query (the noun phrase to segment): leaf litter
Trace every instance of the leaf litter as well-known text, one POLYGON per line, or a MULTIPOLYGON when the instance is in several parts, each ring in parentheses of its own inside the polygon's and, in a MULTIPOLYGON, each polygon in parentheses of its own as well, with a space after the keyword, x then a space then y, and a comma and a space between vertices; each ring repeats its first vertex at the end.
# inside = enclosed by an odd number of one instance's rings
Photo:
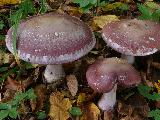
MULTIPOLYGON (((109 120, 113 119, 116 120, 139 120, 148 119, 148 114, 151 108, 155 108, 160 109, 159 100, 152 102, 145 98, 141 101, 141 104, 137 103, 129 102, 125 102, 132 100, 136 101, 140 101, 142 97, 135 97, 135 94, 141 94, 134 89, 131 89, 135 92, 127 98, 127 94, 133 93, 127 89, 123 92, 119 91, 117 97, 118 101, 116 106, 114 110, 110 114, 106 111, 101 111, 97 106, 97 102, 101 95, 102 94, 96 93, 87 85, 85 76, 85 72, 88 66, 94 62, 97 59, 105 57, 119 56, 119 53, 112 50, 102 41, 101 35, 96 35, 101 32, 101 30, 105 24, 124 18, 134 18, 141 14, 140 13, 137 8, 136 2, 133 0, 123 0, 113 1, 109 4, 105 4, 104 6, 84 6, 87 8, 80 8, 79 4, 75 4, 72 0, 46 0, 48 4, 46 4, 48 11, 52 11, 60 13, 67 14, 74 16, 82 20, 92 28, 96 36, 97 42, 96 47, 87 55, 82 58, 78 61, 64 65, 67 75, 64 80, 50 89, 50 85, 46 84, 43 80, 43 72, 46 66, 40 65, 31 66, 20 61, 23 66, 17 66, 13 55, 7 51, 0 50, 0 77, 3 78, 1 84, 0 103, 5 103, 13 100, 17 92, 25 93, 29 88, 34 88, 34 93, 37 97, 34 99, 27 101, 24 99, 20 103, 20 107, 18 110, 20 114, 18 119, 34 119, 38 118, 37 112, 45 111, 43 115, 47 115, 46 119, 55 120, 109 120), (77 110, 81 111, 81 114, 71 113, 73 107, 77 110), (84 13, 82 9, 90 10, 86 13, 84 13), (126 99, 123 99, 124 96, 126 99)), ((143 81, 146 86, 152 87, 151 91, 146 90, 144 96, 149 97, 155 96, 159 96, 159 82, 160 76, 157 75, 160 70, 159 63, 160 59, 159 54, 153 55, 151 59, 151 57, 144 57, 145 60, 138 58, 135 65, 141 73, 143 81), (153 60, 149 65, 146 60, 153 60), (157 72, 155 79, 152 78, 157 72), (141 62, 142 61, 147 64, 143 65, 141 62)), ((4 0, 0 1, 0 18, 6 19, 1 14, 9 14, 9 10, 14 10, 18 8, 16 8, 23 0, 4 0)), ((159 3, 152 0, 148 0, 144 5, 145 5, 155 11, 159 8, 159 3)), ((33 0, 34 6, 37 7, 45 0, 33 0)), ((3 26, 0 34, 4 35, 9 27, 7 24, 7 27, 3 26)), ((151 111, 149 115, 153 117, 160 112, 156 109, 155 111, 151 111)), ((0 39, 0 46, 5 47, 4 39, 0 39)), ((96 3, 91 0, 88 5, 96 3)), ((36 10, 39 11, 35 14, 40 14, 40 10, 36 10)), ((9 18, 7 18, 4 25, 6 24, 9 18)), ((82 5, 81 0, 77 1, 82 5)), ((26 93, 28 94, 32 96, 32 93, 26 93)), ((142 5, 143 1, 139 1, 142 5)), ((144 91, 145 87, 141 90, 144 91)), ((29 14, 32 15, 32 12, 29 14)), ((24 11, 27 9, 23 9, 24 11)), ((24 94, 24 98, 26 94, 24 94)))

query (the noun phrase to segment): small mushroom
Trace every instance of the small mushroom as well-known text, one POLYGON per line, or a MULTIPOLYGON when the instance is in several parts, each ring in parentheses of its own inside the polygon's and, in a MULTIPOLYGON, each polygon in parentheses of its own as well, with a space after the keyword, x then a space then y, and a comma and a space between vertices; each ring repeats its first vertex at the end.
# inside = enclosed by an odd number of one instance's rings
POLYGON ((159 42, 160 44, 160 31, 159 33, 160 28, 160 24, 156 22, 154 22, 147 20, 128 19, 124 19, 119 21, 109 23, 103 27, 102 34, 102 36, 104 40, 110 47, 119 52, 123 54, 124 54, 123 57, 131 60, 132 63, 134 60, 134 56, 144 56, 152 54, 158 51, 159 47, 160 47, 159 42), (124 56, 125 55, 127 56, 124 56))
MULTIPOLYGON (((55 13, 46 13, 48 14, 39 15, 31 17, 26 20, 21 21, 18 28, 17 33, 17 47, 18 55, 22 60, 38 64, 45 64, 47 65, 46 69, 44 73, 44 76, 47 82, 50 83, 65 76, 65 74, 61 64, 71 62, 78 59, 83 56, 87 54, 94 46, 96 41, 93 33, 91 29, 83 22, 77 18, 76 17, 72 17, 68 15, 64 15, 55 13)), ((13 28, 11 27, 8 31, 8 32, 6 36, 6 46, 8 47, 9 51, 13 53, 13 28)))
POLYGON ((106 111, 112 110, 116 102, 116 97, 117 83, 122 86, 127 87, 135 86, 141 82, 141 79, 139 74, 133 66, 129 64, 126 60, 119 58, 114 57, 112 58, 106 58, 98 60, 90 66, 89 67, 86 73, 86 77, 88 82, 88 85, 96 92, 103 93, 102 98, 99 100, 98 105, 102 110, 108 110, 106 111))

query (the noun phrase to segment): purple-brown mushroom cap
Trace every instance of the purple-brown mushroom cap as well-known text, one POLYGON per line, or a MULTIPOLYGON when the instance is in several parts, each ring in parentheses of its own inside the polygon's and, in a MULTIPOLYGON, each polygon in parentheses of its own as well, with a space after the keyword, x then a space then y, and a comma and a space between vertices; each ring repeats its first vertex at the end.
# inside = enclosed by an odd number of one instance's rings
MULTIPOLYGON (((26 20, 23 20, 19 25, 17 32, 17 49, 19 57, 23 60, 28 61, 32 63, 43 64, 60 64, 70 62, 76 60, 85 55, 94 47, 96 41, 92 31, 91 30, 86 24, 77 18, 76 17, 72 17, 68 15, 63 15, 52 13, 47 13, 49 14, 45 14, 31 17, 26 20)), ((11 52, 13 53, 13 31, 11 27, 8 31, 6 38, 6 45, 11 52)))
POLYGON ((109 23, 103 27, 102 34, 103 38, 108 45, 115 50, 121 53, 126 55, 139 56, 144 56, 152 54, 158 51, 159 47, 160 47, 159 42, 160 44, 160 31, 159 33, 160 28, 160 24, 156 22, 154 22, 147 20, 128 19, 124 19, 119 21, 109 23))
POLYGON ((112 58, 107 58, 101 59, 97 61, 90 66, 89 67, 86 73, 86 79, 87 77, 88 84, 94 91, 102 93, 106 93, 112 90, 115 85, 117 82, 121 85, 127 87, 135 86, 136 85, 140 83, 141 81, 140 75, 139 74, 137 70, 136 72, 136 69, 126 61, 122 59, 114 57, 112 58))

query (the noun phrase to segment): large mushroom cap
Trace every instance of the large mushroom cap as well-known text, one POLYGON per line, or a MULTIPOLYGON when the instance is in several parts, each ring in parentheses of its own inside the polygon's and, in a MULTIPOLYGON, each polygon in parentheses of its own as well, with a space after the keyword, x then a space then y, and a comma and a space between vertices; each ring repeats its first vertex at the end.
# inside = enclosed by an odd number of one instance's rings
MULTIPOLYGON (((42 15, 36 16, 31 17, 26 20, 21 22, 18 28, 17 35, 17 48, 19 57, 24 60, 27 61, 34 63, 43 64, 59 64, 68 62, 73 61, 85 55, 86 54, 94 47, 95 43, 95 38, 91 30, 85 23, 74 17, 72 17, 68 15, 63 15, 51 13, 50 13, 42 15)), ((13 32, 12 28, 10 28, 7 34, 6 39, 6 44, 9 50, 13 53, 13 38, 12 36, 13 32)))
POLYGON ((99 92, 105 93, 110 91, 115 86, 116 82, 118 82, 123 86, 128 87, 136 85, 140 83, 141 79, 139 74, 133 66, 131 65, 126 61, 122 59, 113 57, 114 58, 107 58, 99 60, 94 63, 90 66, 89 67, 86 74, 86 77, 89 85, 94 91, 99 92))
POLYGON ((152 54, 156 52, 160 46, 159 44, 160 42, 160 31, 159 33, 160 28, 160 24, 158 23, 146 20, 128 19, 123 19, 125 20, 115 21, 117 22, 112 22, 108 24, 103 27, 102 34, 103 38, 108 45, 117 51, 123 54, 135 56, 143 56, 152 54))

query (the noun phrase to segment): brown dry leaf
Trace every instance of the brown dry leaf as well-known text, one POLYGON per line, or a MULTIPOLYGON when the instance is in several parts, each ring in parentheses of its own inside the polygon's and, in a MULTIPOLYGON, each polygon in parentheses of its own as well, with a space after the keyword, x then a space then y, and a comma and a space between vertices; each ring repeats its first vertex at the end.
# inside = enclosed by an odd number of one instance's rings
POLYGON ((117 108, 118 114, 123 116, 128 115, 130 116, 133 112, 134 108, 130 105, 127 105, 120 101, 118 101, 118 105, 117 108))
POLYGON ((64 0, 47 0, 48 5, 53 9, 57 9, 66 1, 64 0))
POLYGON ((0 5, 13 4, 17 4, 21 2, 20 0, 0 0, 0 5))
POLYGON ((160 100, 158 100, 155 102, 155 106, 158 108, 160 108, 160 100))
POLYGON ((104 25, 113 21, 118 21, 119 20, 117 16, 115 15, 106 15, 104 16, 95 16, 93 19, 93 21, 92 26, 93 30, 97 30, 99 28, 103 28, 104 25))
POLYGON ((72 96, 75 96, 78 90, 78 82, 76 77, 74 76, 76 75, 68 75, 67 77, 66 75, 67 85, 72 96))
POLYGON ((4 103, 12 100, 13 99, 16 92, 17 91, 10 90, 12 89, 8 89, 4 92, 3 92, 1 97, 2 97, 0 102, 3 102, 4 103))
POLYGON ((72 16, 74 16, 80 18, 82 15, 83 14, 81 9, 79 9, 76 7, 72 7, 70 6, 67 12, 72 16))
POLYGON ((81 116, 80 120, 98 120, 98 119, 100 115, 100 111, 97 106, 93 103, 91 103, 89 104, 85 106, 84 106, 82 118, 81 116))
POLYGON ((58 91, 53 93, 50 95, 50 102, 51 106, 50 107, 49 116, 50 116, 52 120, 67 120, 69 117, 69 110, 70 110, 72 106, 70 101, 69 98, 64 98, 64 94, 62 94, 62 93, 58 91))
POLYGON ((31 100, 30 104, 31 104, 32 111, 36 110, 37 111, 42 110, 43 106, 44 108, 44 103, 46 99, 46 92, 47 90, 45 85, 43 84, 39 84, 41 85, 37 85, 34 90, 37 97, 37 99, 35 100, 31 100))
POLYGON ((133 116, 126 116, 121 118, 120 120, 143 120, 145 119, 141 117, 137 115, 138 116, 131 117, 133 116))
POLYGON ((23 85, 17 81, 12 79, 9 77, 8 77, 6 82, 6 86, 4 86, 8 89, 9 89, 13 90, 18 91, 16 90, 21 91, 25 89, 24 85, 23 85))
POLYGON ((113 118, 113 112, 111 111, 104 111, 104 120, 112 120, 113 118))

